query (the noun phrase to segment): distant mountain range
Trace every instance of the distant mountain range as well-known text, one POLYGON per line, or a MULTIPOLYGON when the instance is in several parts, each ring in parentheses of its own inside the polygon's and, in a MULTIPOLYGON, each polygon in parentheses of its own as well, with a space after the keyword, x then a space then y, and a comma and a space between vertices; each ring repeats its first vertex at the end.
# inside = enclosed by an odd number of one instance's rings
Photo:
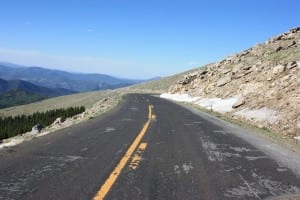
POLYGON ((48 88, 36 85, 26 81, 20 80, 6 80, 0 79, 0 94, 1 94, 14 90, 19 90, 33 93, 41 95, 47 97, 52 97, 66 95, 76 93, 75 91, 71 91, 63 88, 59 88, 51 89, 53 88, 48 88))
POLYGON ((52 70, 40 67, 27 67, 8 63, 0 62, 0 78, 7 80, 21 80, 29 82, 36 85, 45 87, 50 88, 63 88, 71 91, 80 92, 93 91, 98 90, 109 89, 113 89, 131 85, 139 83, 144 82, 144 80, 137 80, 117 78, 115 77, 103 74, 93 74, 71 73, 67 72, 58 70, 52 70))
POLYGON ((58 88, 54 89, 35 85, 29 82, 20 80, 6 80, 0 79, 0 108, 10 107, 13 106, 31 103, 37 101, 45 99, 51 97, 66 95, 75 93, 76 92, 72 91, 62 88, 58 88))
POLYGON ((52 70, 40 67, 28 67, 5 62, 0 62, 0 108, 2 108, 35 102, 46 98, 71 94, 81 92, 109 89, 113 89, 128 86, 143 82, 146 80, 135 80, 118 78, 103 74, 91 74, 73 73, 57 70, 52 70))

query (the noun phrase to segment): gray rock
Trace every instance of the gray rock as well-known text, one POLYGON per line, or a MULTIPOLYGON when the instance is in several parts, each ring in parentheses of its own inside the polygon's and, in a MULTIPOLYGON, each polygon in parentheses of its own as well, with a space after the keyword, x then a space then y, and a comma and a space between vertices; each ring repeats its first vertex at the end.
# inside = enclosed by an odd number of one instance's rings
POLYGON ((204 75, 209 72, 207 71, 209 70, 202 70, 204 71, 200 72, 200 75, 204 75))
POLYGON ((252 66, 251 65, 247 65, 243 67, 243 70, 247 70, 251 69, 252 66))
POLYGON ((222 70, 221 73, 226 74, 232 71, 231 70, 230 68, 226 68, 222 70))
POLYGON ((31 132, 35 134, 40 133, 40 132, 42 129, 43 128, 44 128, 41 124, 37 124, 32 127, 32 131, 31 132))
POLYGON ((247 74, 243 73, 236 73, 238 74, 234 74, 232 78, 234 79, 238 79, 245 76, 247 74))
POLYGON ((297 28, 294 28, 288 31, 291 33, 296 33, 300 31, 300 27, 295 27, 297 28))
POLYGON ((287 48, 294 47, 292 46, 296 45, 296 41, 292 41, 291 43, 287 45, 287 48))
POLYGON ((236 74, 236 73, 240 71, 243 66, 243 64, 237 64, 239 65, 235 65, 232 70, 232 73, 236 74))
POLYGON ((271 39, 270 42, 272 43, 276 41, 282 40, 283 36, 284 35, 280 35, 278 36, 277 36, 271 39))
POLYGON ((286 68, 284 65, 278 65, 274 67, 272 71, 274 75, 275 74, 279 74, 284 72, 286 68))
POLYGON ((291 69, 297 67, 298 65, 299 64, 295 61, 293 61, 287 64, 287 69, 291 69))
POLYGON ((61 117, 57 118, 52 124, 52 126, 59 125, 61 125, 63 121, 61 117))
POLYGON ((222 78, 220 78, 217 82, 217 86, 220 87, 225 85, 230 82, 231 82, 231 76, 226 76, 222 78))
POLYGON ((280 46, 275 49, 276 52, 280 51, 284 49, 282 46, 280 46))
POLYGON ((245 104, 245 100, 244 97, 240 97, 237 102, 235 102, 232 106, 232 108, 237 108, 242 105, 245 104))
POLYGON ((247 75, 251 73, 252 72, 254 72, 252 70, 248 70, 244 72, 244 75, 247 75))
POLYGON ((248 49, 250 50, 245 50, 239 54, 238 55, 239 57, 244 56, 245 56, 251 52, 249 51, 253 49, 248 49))
POLYGON ((188 84, 194 80, 197 76, 197 72, 195 72, 184 76, 184 80, 177 82, 180 84, 184 85, 188 84))

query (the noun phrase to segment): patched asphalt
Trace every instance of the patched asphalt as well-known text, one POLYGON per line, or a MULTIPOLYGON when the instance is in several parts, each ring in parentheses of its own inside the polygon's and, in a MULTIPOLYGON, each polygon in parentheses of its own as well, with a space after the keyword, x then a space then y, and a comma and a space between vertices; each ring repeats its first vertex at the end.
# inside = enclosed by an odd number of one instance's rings
POLYGON ((152 103, 154 116, 146 133, 141 142, 148 145, 141 151, 137 152, 139 160, 136 167, 130 167, 132 163, 128 162, 106 196, 106 199, 200 199, 255 199, 276 198, 280 196, 288 196, 300 193, 300 177, 292 171, 283 163, 279 162, 249 142, 233 134, 229 129, 189 110, 177 104, 149 95, 131 94, 114 110, 102 116, 10 148, 5 149, 0 151, 0 199, 92 199, 123 156, 148 119, 148 106, 152 103))

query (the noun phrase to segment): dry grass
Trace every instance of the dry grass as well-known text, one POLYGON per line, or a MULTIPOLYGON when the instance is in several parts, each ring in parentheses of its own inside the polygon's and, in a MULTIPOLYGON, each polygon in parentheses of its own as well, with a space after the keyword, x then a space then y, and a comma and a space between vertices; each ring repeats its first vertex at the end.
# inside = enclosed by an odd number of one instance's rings
POLYGON ((116 92, 117 91, 108 90, 106 91, 99 91, 83 93, 76 94, 57 97, 25 105, 24 105, 13 107, 2 109, 0 109, 0 117, 5 116, 13 116, 25 114, 26 115, 31 114, 35 112, 43 112, 49 110, 60 108, 65 108, 73 106, 84 106, 88 108, 92 107, 94 104, 102 99, 112 95, 112 94, 116 92))
MULTIPOLYGON (((160 93, 167 92, 168 90, 176 81, 181 80, 184 75, 191 73, 195 71, 199 70, 200 67, 187 71, 183 72, 182 73, 170 76, 164 77, 158 80, 151 81, 128 87, 131 91, 146 91, 160 93)), ((204 65, 203 67, 205 67, 204 65)))
POLYGON ((267 59, 272 62, 280 62, 278 61, 285 63, 287 62, 299 60, 300 54, 300 48, 291 48, 289 49, 276 52, 271 52, 273 53, 269 55, 267 59))

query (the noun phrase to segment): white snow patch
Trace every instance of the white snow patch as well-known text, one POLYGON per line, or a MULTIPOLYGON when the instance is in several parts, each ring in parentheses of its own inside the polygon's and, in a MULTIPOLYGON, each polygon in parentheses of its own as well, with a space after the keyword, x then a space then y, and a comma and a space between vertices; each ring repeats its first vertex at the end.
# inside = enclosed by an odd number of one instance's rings
POLYGON ((187 94, 181 94, 175 93, 177 94, 166 93, 164 93, 160 95, 161 98, 170 99, 175 101, 184 102, 189 102, 191 103, 196 101, 200 99, 200 97, 192 97, 187 94))
POLYGON ((238 101, 239 97, 235 96, 237 97, 226 98, 228 99, 214 98, 203 98, 195 102, 195 104, 199 105, 207 109, 211 109, 211 110, 223 113, 232 111, 232 105, 238 101))
POLYGON ((296 137, 293 138, 295 139, 300 140, 300 136, 296 136, 296 137))
POLYGON ((247 108, 236 112, 234 114, 239 116, 244 117, 247 119, 255 120, 260 121, 266 121, 272 124, 276 122, 278 120, 278 116, 276 115, 276 111, 268 108, 267 107, 263 107, 263 108, 255 110, 251 110, 247 108))
MULTIPOLYGON (((170 99, 176 101, 193 103, 200 106, 210 110, 222 113, 230 112, 234 110, 233 109, 232 107, 241 97, 240 95, 236 95, 236 96, 224 99, 220 98, 212 98, 196 97, 192 97, 187 94, 180 94, 176 93, 174 94, 168 93, 164 93, 160 95, 161 98, 170 99)), ((279 118, 276 114, 277 114, 277 111, 266 107, 263 107, 263 108, 255 110, 251 110, 247 108, 244 109, 236 112, 234 114, 238 116, 253 120, 260 121, 265 121, 272 124, 276 122, 279 118)), ((299 139, 300 141, 300 136, 299 139)))
POLYGON ((161 98, 170 99, 176 101, 182 102, 186 102, 193 103, 208 109, 219 112, 223 113, 232 111, 232 105, 238 101, 240 97, 239 95, 229 98, 225 99, 217 98, 211 98, 195 97, 191 97, 187 94, 176 94, 164 93, 160 95, 161 98))

